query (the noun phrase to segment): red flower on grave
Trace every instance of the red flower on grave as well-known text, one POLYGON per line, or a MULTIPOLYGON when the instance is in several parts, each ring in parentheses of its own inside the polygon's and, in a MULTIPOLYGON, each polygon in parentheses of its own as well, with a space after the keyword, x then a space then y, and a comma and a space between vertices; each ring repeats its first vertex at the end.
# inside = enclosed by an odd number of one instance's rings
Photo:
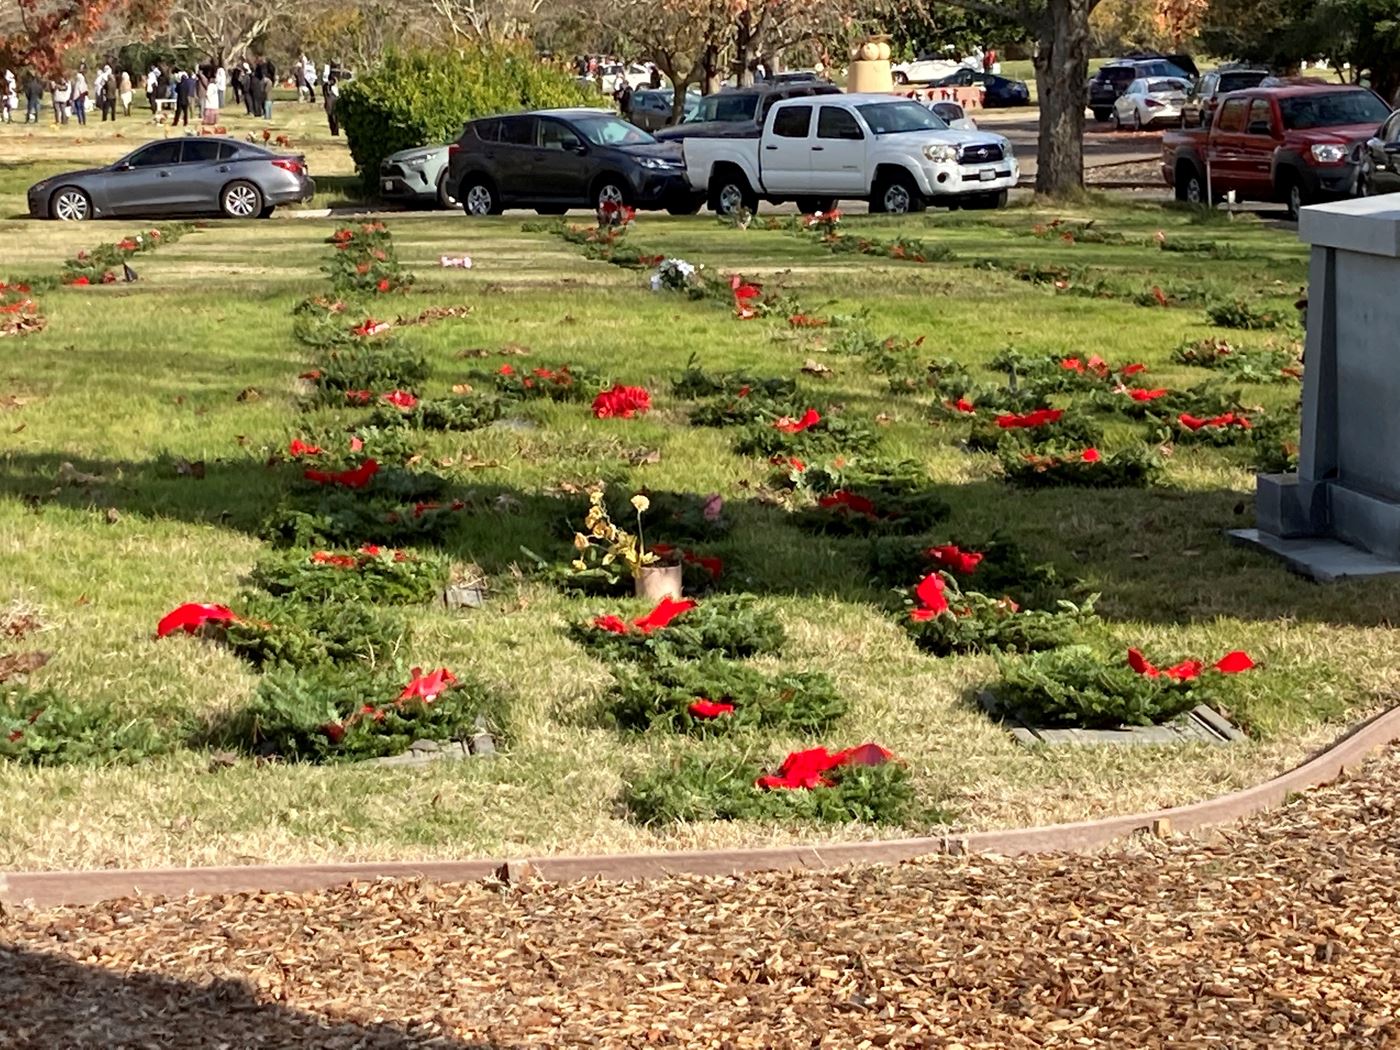
POLYGON ((642 387, 615 385, 608 390, 600 392, 594 400, 591 408, 596 418, 620 418, 629 419, 649 411, 651 407, 650 393, 642 387))
POLYGON ((1120 374, 1126 377, 1129 377, 1146 371, 1147 367, 1145 364, 1137 363, 1131 363, 1120 369, 1120 374))
POLYGON ((382 548, 377 545, 371 544, 366 544, 359 548, 359 553, 363 554, 369 557, 378 557, 382 552, 382 548))
POLYGON ((923 578, 915 587, 914 596, 918 606, 911 614, 912 618, 919 621, 926 621, 948 610, 949 603, 945 593, 945 582, 939 573, 931 573, 923 578))
POLYGON ((67 282, 69 284, 73 286, 86 286, 90 285, 90 279, 85 275, 80 275, 67 282))
POLYGON ((297 378, 310 381, 319 380, 322 376, 322 371, 318 369, 314 369, 301 373, 297 378))
POLYGON ((311 556, 311 561, 316 564, 322 564, 344 569, 357 569, 360 563, 355 557, 348 555, 336 554, 325 551, 316 551, 311 556))
POLYGON ((1057 422, 1063 417, 1064 410, 1058 409, 1043 408, 1024 414, 1004 414, 996 417, 996 425, 1002 429, 1034 428, 1057 422))
POLYGON ((732 714, 735 709, 735 705, 731 703, 713 701, 702 698, 698 698, 686 708, 692 716, 701 719, 713 719, 732 714))
POLYGON ((302 441, 300 438, 295 438, 290 443, 288 449, 289 456, 295 459, 304 456, 316 456, 323 454, 323 449, 319 446, 302 441))
POLYGON ((1094 463, 1099 462, 1102 458, 1101 453, 1094 447, 1084 449, 1080 454, 1080 460, 1086 463, 1094 463))
POLYGON ((362 451, 364 446, 364 440, 355 435, 352 435, 349 443, 350 451, 355 452, 362 451))
POLYGON ((306 480, 318 484, 329 484, 358 489, 365 488, 379 469, 377 461, 368 458, 354 469, 337 472, 330 472, 308 469, 303 475, 306 480))
POLYGON ((398 389, 382 395, 382 400, 403 410, 407 411, 416 407, 418 403, 418 398, 409 392, 398 389))
POLYGON ((1086 368, 1090 371, 1101 377, 1107 376, 1110 371, 1108 364, 1103 358, 1096 354, 1090 356, 1086 364, 1086 368))
POLYGON ((867 743, 832 754, 824 747, 789 753, 776 774, 759 777, 755 783, 757 787, 768 789, 809 789, 832 786, 832 781, 825 775, 834 770, 846 766, 879 766, 895 759, 892 753, 875 743, 867 743))
POLYGON ((388 292, 391 287, 391 282, 386 278, 379 280, 376 286, 378 292, 383 293, 388 292))
POLYGON ((614 614, 595 617, 592 621, 592 626, 600 630, 621 635, 627 634, 629 630, 628 624, 620 617, 614 614))
POLYGON ((820 423, 822 418, 819 412, 813 408, 809 408, 800 419, 795 420, 790 417, 781 417, 773 423, 773 427, 781 432, 791 434, 805 431, 820 423))
POLYGON ((1130 398, 1136 402, 1142 403, 1152 401, 1165 396, 1170 392, 1165 388, 1146 389, 1140 388, 1133 388, 1128 391, 1130 398))
POLYGON ((1245 651, 1237 650, 1227 654, 1213 665, 1215 670, 1225 674, 1237 674, 1254 668, 1258 665, 1245 651))
POLYGON ((840 510, 873 518, 879 517, 873 502, 868 498, 846 490, 839 490, 818 499, 818 506, 824 509, 840 510))
POLYGON ((426 675, 421 668, 414 667, 411 672, 412 678, 397 698, 397 702, 401 703, 413 699, 420 699, 425 703, 431 703, 458 682, 457 678, 445 667, 426 675))
POLYGON ((236 621, 237 617, 228 607, 216 604, 187 603, 179 606, 161 619, 157 624, 156 638, 163 638, 178 631, 194 634, 207 623, 227 623, 236 621))
POLYGON ((501 364, 498 374, 504 376, 512 376, 515 372, 514 367, 508 363, 501 364))
POLYGON ((370 337, 390 330, 392 326, 390 322, 376 320, 368 317, 363 323, 352 330, 353 334, 360 337, 370 337))
POLYGON ((1085 373, 1085 366, 1081 360, 1077 357, 1068 357, 1060 361, 1060 367, 1065 370, 1081 374, 1085 373))
POLYGON ((963 551, 956 544, 931 547, 926 552, 931 561, 943 568, 962 575, 969 575, 973 573, 984 558, 983 553, 963 551))
POLYGON ((633 621, 633 625, 644 634, 649 634, 656 630, 662 629, 670 625, 675 619, 696 607, 697 603, 690 599, 675 600, 668 596, 662 599, 652 611, 644 616, 633 621))
POLYGON ((796 328, 815 328, 824 327, 830 323, 827 319, 815 316, 803 314, 796 314, 789 317, 788 322, 791 327, 796 328))
POLYGON ((351 230, 343 228, 337 230, 332 236, 332 241, 342 244, 349 242, 354 236, 351 230))
POLYGON ((338 744, 343 740, 346 731, 344 726, 340 723, 328 722, 319 727, 322 732, 327 736, 332 744, 338 744))

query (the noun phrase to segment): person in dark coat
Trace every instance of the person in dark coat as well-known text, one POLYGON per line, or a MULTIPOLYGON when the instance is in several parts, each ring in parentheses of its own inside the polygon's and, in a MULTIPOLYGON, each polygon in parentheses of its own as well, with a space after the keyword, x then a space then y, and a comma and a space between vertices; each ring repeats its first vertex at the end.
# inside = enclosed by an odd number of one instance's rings
POLYGON ((195 77, 187 73, 182 75, 176 86, 176 98, 175 113, 171 125, 178 125, 182 122, 188 126, 190 108, 197 86, 197 81, 195 77))
POLYGON ((323 86, 323 103, 327 117, 330 133, 334 136, 339 136, 339 128, 336 107, 339 95, 338 78, 337 73, 333 71, 323 86))
POLYGON ((43 100, 44 86, 37 74, 31 72, 25 83, 26 111, 26 123, 38 123, 43 100))

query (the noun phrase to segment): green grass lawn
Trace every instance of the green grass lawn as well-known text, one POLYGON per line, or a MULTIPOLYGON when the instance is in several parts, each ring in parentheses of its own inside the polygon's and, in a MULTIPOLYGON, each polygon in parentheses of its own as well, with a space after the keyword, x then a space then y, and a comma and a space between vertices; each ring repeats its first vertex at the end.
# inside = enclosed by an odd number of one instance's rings
MULTIPOLYGON (((649 292, 645 274, 590 260, 549 232, 522 232, 521 216, 469 223, 457 214, 411 214, 388 221, 401 260, 418 278, 410 294, 356 314, 413 315, 430 306, 470 305, 471 315, 399 330, 399 343, 427 355, 433 372, 419 393, 441 396, 482 368, 575 365, 652 391, 654 411, 636 420, 595 420, 585 404, 526 403, 507 412, 512 425, 422 437, 422 464, 445 476, 467 507, 441 549, 490 580, 488 607, 463 614, 422 606, 404 662, 478 676, 509 698, 508 750, 494 759, 413 771, 240 761, 211 769, 208 749, 186 747, 139 765, 0 766, 0 868, 440 857, 818 841, 1068 820, 1208 797, 1277 772, 1385 701, 1400 669, 1389 626, 1400 585, 1386 581, 1317 587, 1224 540, 1223 530, 1252 522, 1252 462, 1242 450, 1178 446, 1167 460, 1164 485, 1147 490, 1011 489, 992 454, 964 451, 961 421, 933 422, 928 394, 895 394, 865 360, 836 348, 855 326, 874 336, 924 337, 922 357, 950 356, 979 370, 1000 350, 1145 362, 1144 386, 1188 387, 1209 374, 1173 363, 1172 349, 1187 341, 1226 336, 1239 345, 1289 344, 1297 331, 1226 332, 1207 323, 1204 302, 1240 298, 1292 318, 1306 257, 1292 236, 1251 220, 1202 222, 1184 212, 1103 200, 1064 216, 1113 234, 1103 244, 1032 235, 1059 213, 1031 209, 846 220, 851 233, 917 236, 957 254, 928 266, 826 250, 812 235, 644 215, 629 239, 639 247, 785 287, 808 313, 847 318, 845 327, 794 331, 779 317, 739 322, 723 304, 649 292), (1136 645, 1165 660, 1247 649, 1265 665, 1232 713, 1251 741, 1228 748, 1021 750, 970 699, 996 672, 992 657, 931 658, 915 650, 867 572, 865 541, 802 532, 768 498, 769 463, 732 453, 730 431, 691 427, 669 384, 693 356, 707 368, 796 377, 812 402, 867 422, 880 433, 881 456, 917 459, 953 513, 932 539, 1000 533, 1099 594, 1103 621, 1084 636, 1110 652, 1136 645), (780 734, 705 742, 660 731, 628 736, 599 722, 608 669, 567 638, 567 623, 637 603, 572 597, 531 573, 524 547, 563 565, 571 555, 555 493, 604 478, 620 487, 724 495, 735 527, 711 549, 726 560, 725 589, 753 593, 787 626, 788 645, 761 667, 829 672, 852 711, 817 742, 843 747, 875 739, 906 761, 924 816, 900 827, 714 821, 650 829, 630 820, 618 802, 627 780, 690 754, 745 754, 769 764, 805 740, 780 734), (1016 265, 1070 267, 1070 291, 1017 279, 1016 265), (1222 245, 1216 255, 1159 251, 1156 234, 1222 245), (438 256, 467 252, 471 271, 439 269, 438 256), (1097 281, 1111 298, 1072 294, 1097 281), (1152 304, 1154 287, 1185 305, 1152 304), (820 377, 799 371, 811 360, 831 369, 820 377)), ((0 642, 0 654, 42 648, 54 657, 33 683, 183 732, 249 699, 259 676, 218 644, 195 638, 152 639, 157 619, 182 601, 236 602, 251 566, 267 548, 258 525, 295 482, 296 469, 278 460, 293 437, 353 416, 347 409, 303 409, 297 379, 310 355, 292 336, 293 306, 324 291, 330 219, 210 224, 134 262, 141 279, 128 287, 40 289, 45 331, 0 342, 0 601, 38 612, 43 631, 0 642), (206 464, 202 479, 177 470, 180 460, 206 464)), ((75 250, 140 229, 139 223, 51 224, 0 221, 9 277, 53 277, 75 250)), ((1242 385, 1244 403, 1278 414, 1292 411, 1297 385, 1242 385)), ((1109 416, 1105 451, 1142 445, 1145 426, 1109 416)), ((0 197, 12 211, 15 172, 0 197)))

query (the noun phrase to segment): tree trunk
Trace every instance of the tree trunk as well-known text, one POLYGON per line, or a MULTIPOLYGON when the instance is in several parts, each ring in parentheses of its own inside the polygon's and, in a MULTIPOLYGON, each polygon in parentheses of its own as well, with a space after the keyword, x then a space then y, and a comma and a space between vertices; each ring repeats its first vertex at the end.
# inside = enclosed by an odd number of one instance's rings
POLYGON ((754 82, 753 67, 755 39, 751 21, 751 12, 746 8, 735 20, 734 33, 734 63, 737 85, 741 87, 751 87, 754 82))
POLYGON ((1037 194, 1053 197, 1072 196, 1083 190, 1083 145, 1085 98, 1090 41, 1089 20, 1093 0, 1048 0, 1048 7, 1039 32, 1034 59, 1040 110, 1036 186, 1037 194))

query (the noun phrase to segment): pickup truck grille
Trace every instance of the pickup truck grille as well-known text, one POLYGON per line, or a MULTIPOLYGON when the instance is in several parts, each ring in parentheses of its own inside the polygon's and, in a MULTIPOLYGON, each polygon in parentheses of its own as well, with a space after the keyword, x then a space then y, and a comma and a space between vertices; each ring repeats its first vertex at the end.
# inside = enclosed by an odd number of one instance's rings
POLYGON ((1000 146, 991 144, 982 144, 963 147, 960 151, 959 158, 962 164, 975 164, 999 161, 1003 159, 1003 151, 1000 146))

